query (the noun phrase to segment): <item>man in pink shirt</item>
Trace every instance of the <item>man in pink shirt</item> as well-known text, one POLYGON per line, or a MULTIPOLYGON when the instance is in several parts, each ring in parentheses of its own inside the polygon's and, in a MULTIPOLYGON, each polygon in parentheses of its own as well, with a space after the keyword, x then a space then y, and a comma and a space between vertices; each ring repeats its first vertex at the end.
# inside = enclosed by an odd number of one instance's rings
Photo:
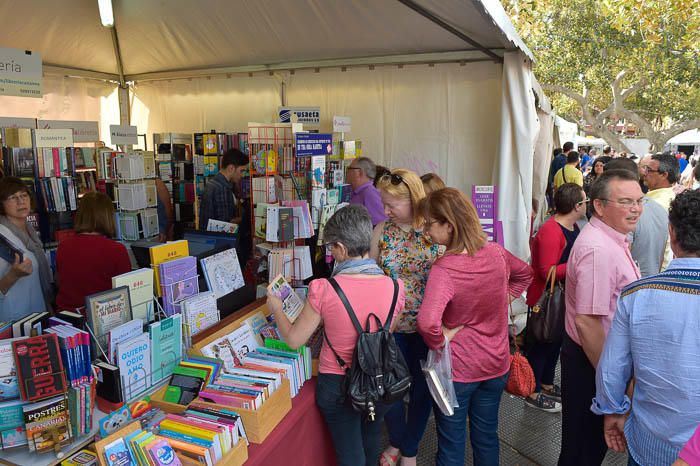
POLYGON ((566 304, 565 333, 561 351, 562 383, 562 442, 559 465, 600 465, 607 451, 607 447, 603 433, 603 417, 590 412, 591 401, 596 395, 595 375, 598 361, 615 313, 617 300, 623 287, 640 278, 639 271, 631 256, 627 235, 635 230, 645 199, 635 175, 625 170, 609 170, 600 175, 591 188, 589 196, 594 212, 589 224, 582 230, 571 251, 566 274, 566 304))

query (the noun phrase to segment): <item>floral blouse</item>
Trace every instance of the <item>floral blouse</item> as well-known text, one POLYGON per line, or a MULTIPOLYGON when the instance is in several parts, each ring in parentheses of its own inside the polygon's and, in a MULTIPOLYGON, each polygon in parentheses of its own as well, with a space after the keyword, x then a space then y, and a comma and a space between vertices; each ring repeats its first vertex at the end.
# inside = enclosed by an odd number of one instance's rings
POLYGON ((405 231, 391 221, 387 220, 384 225, 383 232, 378 244, 379 252, 378 264, 389 277, 402 279, 405 286, 405 309, 396 317, 397 321, 395 331, 401 333, 416 333, 416 322, 418 310, 422 302, 424 291, 431 265, 439 256, 439 246, 431 241, 423 232, 412 229, 405 231))

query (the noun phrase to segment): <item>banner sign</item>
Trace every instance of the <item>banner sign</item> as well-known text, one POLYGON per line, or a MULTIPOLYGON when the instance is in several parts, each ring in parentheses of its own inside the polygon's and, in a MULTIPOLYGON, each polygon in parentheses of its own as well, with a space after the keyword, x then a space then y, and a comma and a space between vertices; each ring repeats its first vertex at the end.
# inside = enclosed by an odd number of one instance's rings
POLYGON ((68 129, 38 129, 35 131, 36 147, 40 148, 59 147, 69 147, 73 146, 73 137, 72 130, 68 129))
POLYGON ((498 243, 503 245, 503 234, 501 222, 497 220, 497 191, 495 186, 480 186, 474 185, 472 191, 472 202, 476 210, 483 229, 487 236, 489 241, 498 243))
POLYGON ((124 125, 110 125, 110 131, 111 145, 123 144, 130 145, 138 144, 137 128, 136 126, 124 125))
POLYGON ((352 118, 345 116, 333 116, 333 131, 341 133, 350 132, 351 130, 352 118))
POLYGON ((279 107, 279 121, 282 123, 301 123, 307 126, 320 126, 320 107, 279 107))
POLYGON ((7 48, 0 48, 0 95, 41 98, 42 96, 42 66, 41 55, 36 52, 7 48))
POLYGON ((26 118, 4 117, 0 117, 0 128, 22 128, 35 129, 37 126, 37 120, 33 118, 26 118))
POLYGON ((99 126, 97 121, 74 121, 52 120, 38 120, 38 128, 43 129, 71 129, 73 132, 73 141, 77 143, 83 143, 96 142, 100 140, 99 135, 99 126))
POLYGON ((296 133, 295 136, 296 156, 300 157, 304 156, 331 155, 332 151, 332 134, 318 133, 296 133))

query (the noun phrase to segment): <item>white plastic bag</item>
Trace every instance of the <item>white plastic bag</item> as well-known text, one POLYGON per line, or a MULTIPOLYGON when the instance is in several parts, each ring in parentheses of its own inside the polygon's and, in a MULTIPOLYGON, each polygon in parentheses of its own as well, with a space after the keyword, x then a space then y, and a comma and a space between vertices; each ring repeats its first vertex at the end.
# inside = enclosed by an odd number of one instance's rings
POLYGON ((455 408, 459 406, 454 388, 453 381, 451 361, 451 354, 449 342, 445 336, 445 345, 441 348, 428 351, 427 361, 421 361, 421 366, 430 392, 436 404, 442 413, 447 416, 452 416, 455 408))

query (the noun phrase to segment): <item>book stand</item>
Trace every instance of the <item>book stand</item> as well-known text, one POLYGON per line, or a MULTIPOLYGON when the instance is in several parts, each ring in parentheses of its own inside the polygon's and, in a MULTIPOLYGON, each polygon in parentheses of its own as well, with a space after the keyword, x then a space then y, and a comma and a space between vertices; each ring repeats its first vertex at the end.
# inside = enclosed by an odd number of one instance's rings
POLYGON ((129 403, 141 396, 150 391, 155 387, 168 383, 169 376, 172 372, 172 369, 180 363, 181 359, 172 352, 172 359, 168 359, 167 362, 163 362, 159 368, 151 368, 151 372, 144 369, 136 369, 136 378, 131 377, 120 372, 122 398, 125 403, 129 403), (170 368, 170 373, 167 372, 170 368))
POLYGON ((190 277, 172 283, 167 285, 161 283, 161 294, 165 303, 166 290, 169 290, 169 296, 173 296, 174 300, 169 304, 173 304, 173 311, 169 316, 164 310, 164 314, 168 317, 174 314, 181 313, 181 303, 186 299, 198 293, 199 293, 199 273, 190 277), (176 297, 176 289, 182 284, 189 281, 194 281, 196 291, 193 293, 185 296, 178 294, 176 297))

